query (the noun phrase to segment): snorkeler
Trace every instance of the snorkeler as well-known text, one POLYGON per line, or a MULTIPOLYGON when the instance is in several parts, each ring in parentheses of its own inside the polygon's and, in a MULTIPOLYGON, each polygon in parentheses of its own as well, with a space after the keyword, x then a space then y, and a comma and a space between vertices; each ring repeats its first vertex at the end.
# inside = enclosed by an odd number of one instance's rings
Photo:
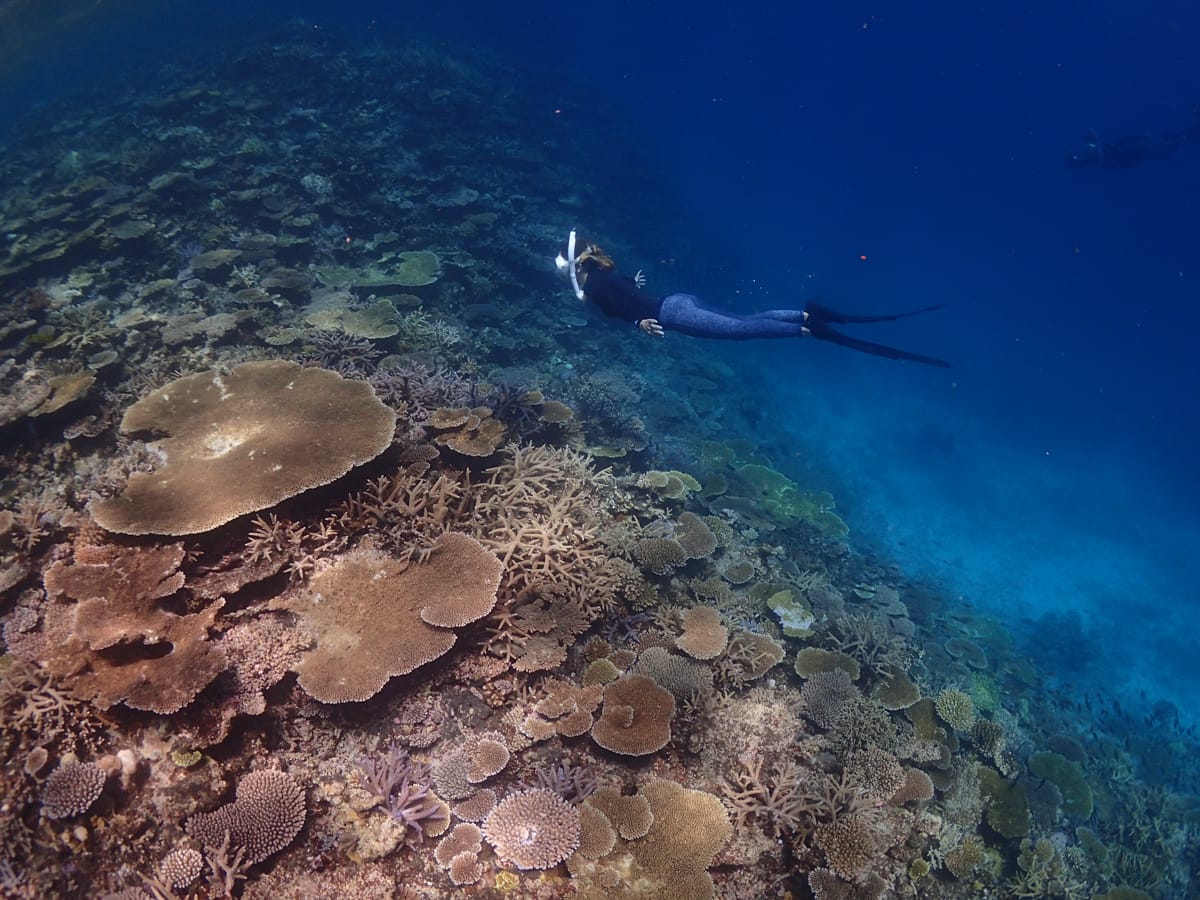
POLYGON ((704 338, 735 340, 763 338, 812 337, 870 354, 947 368, 951 365, 946 361, 851 337, 834 329, 830 325, 890 321, 941 308, 942 304, 893 315, 867 316, 846 315, 812 302, 803 309, 771 310, 749 315, 723 312, 704 306, 695 295, 679 293, 658 297, 642 290, 646 280, 640 270, 632 277, 619 274, 612 259, 594 243, 577 237, 573 229, 567 242, 555 260, 559 273, 569 280, 576 297, 581 301, 590 301, 606 315, 632 323, 651 336, 661 337, 668 331, 704 338))
POLYGON ((1068 152, 1065 157, 1065 165, 1070 168, 1080 168, 1092 166, 1104 169, 1121 169, 1132 168, 1151 159, 1171 157, 1188 138, 1188 131, 1176 133, 1167 133, 1157 136, 1147 134, 1124 136, 1110 142, 1100 142, 1094 132, 1090 132, 1080 152, 1068 152))

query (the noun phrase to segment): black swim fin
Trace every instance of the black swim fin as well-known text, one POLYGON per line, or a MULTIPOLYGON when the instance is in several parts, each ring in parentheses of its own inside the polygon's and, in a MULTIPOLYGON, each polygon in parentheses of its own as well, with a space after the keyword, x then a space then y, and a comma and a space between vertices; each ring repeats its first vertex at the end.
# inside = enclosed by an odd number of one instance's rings
POLYGON ((809 314, 810 320, 814 318, 823 323, 847 324, 892 321, 933 311, 943 308, 946 304, 937 304, 910 311, 890 315, 860 316, 841 313, 819 304, 810 303, 804 308, 809 314))
MULTIPOLYGON (((820 319, 810 316, 805 326, 811 336, 862 352, 897 360, 906 360, 937 367, 950 368, 951 364, 944 360, 915 353, 888 346, 851 337, 833 329, 820 319)), ((878 319, 853 319, 850 321, 878 321, 878 319)))

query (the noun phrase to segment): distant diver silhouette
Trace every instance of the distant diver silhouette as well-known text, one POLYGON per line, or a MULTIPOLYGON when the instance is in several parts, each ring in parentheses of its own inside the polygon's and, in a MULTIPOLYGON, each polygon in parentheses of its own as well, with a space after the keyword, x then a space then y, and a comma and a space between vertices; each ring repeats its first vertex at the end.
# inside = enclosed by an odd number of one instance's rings
POLYGON ((742 340, 763 338, 812 337, 873 355, 947 368, 951 365, 943 360, 852 337, 832 328, 832 324, 853 324, 892 321, 941 308, 942 304, 890 315, 864 316, 844 314, 811 302, 803 309, 779 309, 744 315, 720 311, 704 306, 695 295, 681 293, 657 296, 642 290, 645 280, 640 270, 633 277, 619 274, 612 259, 594 243, 579 237, 573 229, 555 261, 559 273, 569 281, 578 300, 591 302, 607 316, 634 324, 651 336, 661 337, 668 331, 709 339, 742 340))
POLYGON ((1149 160, 1172 157, 1184 143, 1200 143, 1200 109, 1193 108, 1194 123, 1182 130, 1157 134, 1142 134, 1122 136, 1112 141, 1101 142, 1094 131, 1089 131, 1082 149, 1077 152, 1068 152, 1065 156, 1065 165, 1070 168, 1098 167, 1104 169, 1126 169, 1135 167, 1149 160))

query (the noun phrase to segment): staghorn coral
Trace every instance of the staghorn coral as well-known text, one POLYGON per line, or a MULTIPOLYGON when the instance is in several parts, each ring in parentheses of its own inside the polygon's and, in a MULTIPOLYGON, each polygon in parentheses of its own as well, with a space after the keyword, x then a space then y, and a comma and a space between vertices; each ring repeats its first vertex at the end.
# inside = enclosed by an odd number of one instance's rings
POLYGON ((107 777, 105 771, 95 763, 87 762, 68 761, 62 763, 50 774, 42 788, 42 813, 48 819, 60 819, 82 814, 90 809, 102 793, 107 777))
POLYGON ((603 705, 600 717, 591 727, 592 739, 601 747, 621 755, 641 756, 661 750, 671 738, 671 719, 675 705, 673 695, 647 676, 634 674, 625 676, 605 686, 603 705))
POLYGON ((578 589, 565 585, 543 582, 525 588, 507 602, 503 611, 494 616, 495 625, 488 643, 489 651, 510 661, 514 669, 520 672, 531 672, 555 669, 564 662, 577 637, 589 628, 591 618, 578 589))
POLYGON ((330 482, 383 452, 392 443, 396 414, 377 399, 368 383, 344 380, 334 372, 278 361, 244 363, 225 373, 210 371, 175 380, 138 401, 126 411, 121 424, 123 434, 154 432, 168 435, 156 444, 166 463, 152 474, 134 472, 121 496, 93 503, 93 516, 103 528, 118 533, 183 535, 208 531, 241 515, 266 509, 289 497, 330 482))
POLYGON ((507 460, 487 471, 488 479, 474 488, 472 495, 476 520, 481 523, 474 531, 479 540, 495 552, 504 564, 503 594, 514 597, 549 584, 560 595, 567 594, 579 601, 590 616, 603 606, 615 587, 611 579, 605 577, 607 556, 599 542, 599 526, 604 520, 602 497, 609 482, 608 474, 594 472, 587 457, 567 448, 507 447, 507 460))
MULTIPOLYGON (((44 747, 54 742, 65 743, 68 750, 74 750, 77 741, 96 746, 101 723, 90 714, 91 707, 65 687, 61 680, 34 662, 11 654, 0 657, 0 751, 8 758, 15 758, 16 751, 9 748, 34 738, 44 747)), ((11 637, 6 637, 11 647, 11 637)))
POLYGON ((914 659, 913 650, 904 637, 892 631, 886 620, 871 614, 837 616, 830 625, 828 638, 833 648, 856 659, 865 669, 885 677, 892 671, 907 669, 914 659))
POLYGON ((725 682, 739 685, 760 678, 784 658, 784 649, 775 639, 768 635, 747 630, 739 630, 733 634, 720 661, 720 675, 725 682))
POLYGON ((436 796, 425 782, 430 774, 427 766, 413 762, 405 749, 393 744, 384 752, 373 757, 365 757, 359 762, 357 776, 359 783, 391 818, 401 826, 405 843, 412 845, 419 843, 425 835, 437 833, 447 825, 448 814, 447 805, 436 796))
POLYGON ((313 578, 307 590, 296 598, 274 604, 295 613, 314 636, 315 645, 305 653, 296 668, 301 687, 314 698, 330 704, 365 700, 376 694, 391 677, 406 674, 448 652, 456 641, 455 630, 487 614, 493 608, 501 574, 500 562, 471 537, 453 532, 444 534, 425 562, 410 565, 366 547, 345 554, 330 568, 313 578))
POLYGON ((558 763, 540 767, 533 772, 538 787, 552 791, 568 802, 577 805, 589 797, 598 789, 599 785, 590 771, 582 767, 569 764, 558 763))
POLYGON ((722 777, 722 793, 740 828, 752 820, 761 820, 774 837, 786 836, 799 846, 811 841, 817 829, 874 807, 874 801, 864 793, 857 779, 847 769, 836 775, 807 771, 792 759, 774 763, 769 771, 764 772, 762 760, 756 756, 742 763, 742 770, 734 774, 733 781, 722 777))
POLYGON ((488 815, 483 824, 483 835, 499 858, 521 869, 551 869, 564 860, 580 845, 580 816, 577 810, 552 791, 535 788, 518 792, 507 797, 488 815))
POLYGON ((305 792, 283 771, 268 769, 249 773, 239 781, 234 801, 212 812, 195 814, 187 823, 187 831, 207 848, 220 848, 223 844, 244 854, 243 860, 246 865, 257 864, 289 845, 303 827, 306 816, 305 792))

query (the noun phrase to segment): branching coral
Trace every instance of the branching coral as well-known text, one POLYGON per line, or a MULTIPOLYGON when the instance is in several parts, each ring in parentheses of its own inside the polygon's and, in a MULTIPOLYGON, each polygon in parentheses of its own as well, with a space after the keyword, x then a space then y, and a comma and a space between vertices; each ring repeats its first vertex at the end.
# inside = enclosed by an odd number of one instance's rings
POLYGON ((913 661, 913 649, 903 637, 891 631, 886 622, 869 614, 838 616, 830 626, 828 638, 833 648, 854 658, 866 669, 884 677, 894 670, 906 670, 913 661))
POLYGON ((425 835, 443 829, 449 814, 446 804, 435 795, 427 782, 429 775, 429 767, 413 762, 405 749, 392 744, 383 752, 360 760, 357 774, 361 785, 369 792, 379 806, 404 827, 404 841, 410 845, 418 844, 425 835))

